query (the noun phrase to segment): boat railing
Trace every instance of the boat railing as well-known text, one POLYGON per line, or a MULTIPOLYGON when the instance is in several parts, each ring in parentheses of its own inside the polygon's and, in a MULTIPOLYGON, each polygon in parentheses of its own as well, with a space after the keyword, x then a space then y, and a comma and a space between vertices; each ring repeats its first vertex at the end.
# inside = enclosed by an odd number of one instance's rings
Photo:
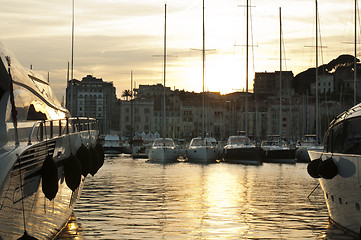
POLYGON ((71 117, 73 118, 68 118, 56 120, 40 120, 35 122, 30 131, 28 139, 28 145, 31 145, 33 140, 42 141, 65 135, 72 133, 84 131, 98 130, 98 124, 97 120, 93 118, 81 117, 71 117))

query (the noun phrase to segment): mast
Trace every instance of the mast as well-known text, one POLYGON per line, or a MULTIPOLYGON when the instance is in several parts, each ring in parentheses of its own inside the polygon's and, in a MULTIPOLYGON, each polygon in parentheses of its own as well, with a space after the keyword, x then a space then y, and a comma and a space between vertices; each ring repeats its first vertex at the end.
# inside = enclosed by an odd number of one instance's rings
POLYGON ((315 0, 316 10, 316 77, 316 89, 315 87, 316 93, 316 104, 315 109, 316 127, 316 140, 318 144, 319 138, 319 108, 318 89, 318 5, 317 0, 315 0))
POLYGON ((281 7, 279 7, 279 12, 280 30, 280 41, 279 45, 280 51, 280 74, 279 79, 280 77, 279 86, 280 96, 279 103, 280 101, 279 118, 279 128, 280 144, 281 146, 282 134, 282 26, 281 11, 281 7))
POLYGON ((131 77, 130 75, 131 79, 130 78, 131 82, 130 94, 131 93, 130 99, 130 103, 131 117, 131 138, 135 137, 134 136, 135 131, 134 124, 134 117, 133 100, 133 72, 131 69, 131 77))
POLYGON ((202 13, 203 19, 203 43, 202 52, 203 70, 203 86, 202 103, 202 139, 206 138, 205 137, 205 90, 204 92, 205 88, 205 7, 204 0, 203 1, 203 15, 202 13))
POLYGON ((133 72, 131 69, 131 81, 130 92, 130 96, 131 94, 130 98, 132 101, 133 96, 133 72))
POLYGON ((354 22, 355 20, 354 25, 354 105, 356 105, 357 83, 356 84, 357 78, 357 62, 356 58, 357 52, 357 0, 355 0, 355 5, 354 22))
POLYGON ((72 0, 72 33, 71 50, 71 77, 70 82, 71 80, 70 91, 70 111, 72 115, 73 113, 73 108, 72 110, 73 104, 73 71, 74 47, 74 0, 72 0))
POLYGON ((249 78, 248 74, 248 70, 249 66, 248 66, 249 48, 249 22, 248 24, 249 16, 249 0, 247 0, 246 11, 246 104, 245 108, 246 114, 245 128, 246 136, 248 136, 248 78, 249 78))
POLYGON ((164 64, 163 69, 164 67, 163 78, 164 81, 163 86, 163 138, 165 138, 166 126, 166 98, 165 94, 166 82, 166 9, 167 5, 165 2, 165 15, 164 32, 164 64))

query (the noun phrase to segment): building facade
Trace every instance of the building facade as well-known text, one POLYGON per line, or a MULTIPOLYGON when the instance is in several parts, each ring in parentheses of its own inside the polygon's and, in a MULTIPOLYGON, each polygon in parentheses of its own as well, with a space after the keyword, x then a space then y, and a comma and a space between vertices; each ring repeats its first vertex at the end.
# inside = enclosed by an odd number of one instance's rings
POLYGON ((83 77, 81 81, 75 79, 68 81, 66 92, 66 107, 70 112, 72 116, 95 118, 98 119, 99 129, 101 134, 106 134, 110 132, 116 132, 120 130, 119 128, 120 102, 116 97, 115 88, 112 82, 105 82, 100 78, 96 78, 91 75, 87 75, 86 77, 83 77))

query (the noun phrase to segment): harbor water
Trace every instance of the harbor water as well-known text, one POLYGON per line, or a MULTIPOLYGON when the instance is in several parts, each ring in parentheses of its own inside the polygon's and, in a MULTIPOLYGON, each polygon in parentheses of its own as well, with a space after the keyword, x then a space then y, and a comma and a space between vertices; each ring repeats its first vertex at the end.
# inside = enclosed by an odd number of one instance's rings
POLYGON ((222 239, 352 239, 348 234, 329 223, 327 211, 320 186, 307 198, 319 182, 307 174, 307 164, 302 163, 292 164, 280 164, 264 163, 259 166, 219 163, 207 165, 201 165, 184 162, 167 165, 150 163, 145 159, 134 159, 125 155, 106 155, 104 165, 94 177, 87 177, 83 192, 74 211, 74 216, 57 239, 222 239))

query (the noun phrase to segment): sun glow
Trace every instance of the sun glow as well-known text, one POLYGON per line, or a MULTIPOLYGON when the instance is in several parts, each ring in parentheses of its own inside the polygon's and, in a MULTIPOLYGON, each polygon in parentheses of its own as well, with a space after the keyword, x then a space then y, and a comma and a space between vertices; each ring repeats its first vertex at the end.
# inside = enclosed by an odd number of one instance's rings
MULTIPOLYGON (((205 76, 204 91, 219 92, 222 94, 226 94, 232 92, 246 90, 246 83, 245 66, 243 62, 234 60, 234 56, 227 56, 222 56, 208 57, 205 66, 205 76)), ((184 89, 189 91, 202 92, 203 90, 203 80, 202 61, 195 59, 194 60, 185 62, 184 64, 173 68, 174 69, 168 68, 170 72, 168 73, 169 79, 178 79, 176 87, 180 89, 184 89)), ((253 89, 253 75, 250 70, 249 79, 249 90, 253 89)))

